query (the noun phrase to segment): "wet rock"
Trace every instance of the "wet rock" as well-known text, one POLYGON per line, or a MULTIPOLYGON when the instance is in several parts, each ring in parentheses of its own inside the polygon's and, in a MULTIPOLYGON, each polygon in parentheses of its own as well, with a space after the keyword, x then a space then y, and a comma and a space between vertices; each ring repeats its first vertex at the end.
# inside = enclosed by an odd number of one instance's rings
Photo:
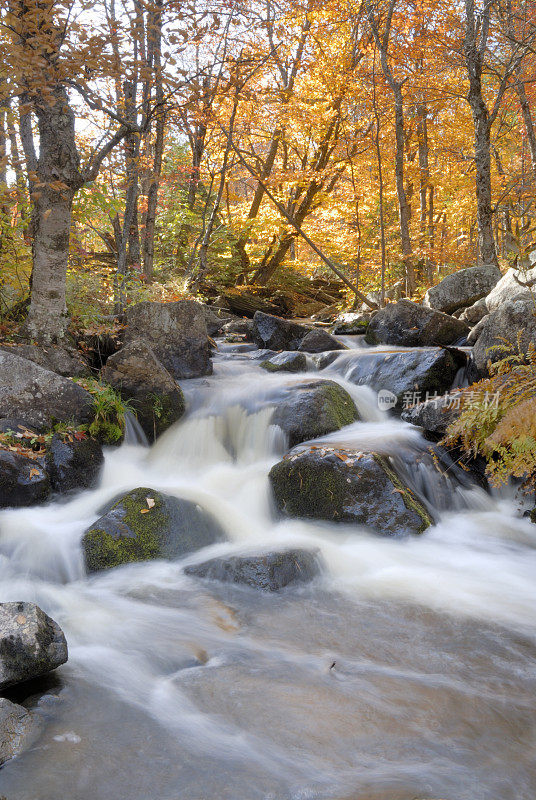
POLYGON ((2 345, 0 349, 26 359, 46 369, 65 377, 87 377, 90 373, 89 367, 76 349, 72 348, 51 345, 46 347, 30 344, 8 346, 2 345))
POLYGON ((420 350, 413 350, 402 352, 357 353, 355 357, 348 365, 345 374, 346 379, 357 385, 367 385, 376 391, 388 391, 396 397, 395 411, 401 411, 403 406, 424 400, 428 395, 442 394, 450 389, 460 367, 466 366, 467 357, 464 352, 455 349, 432 348, 420 350))
POLYGON ((290 549, 258 555, 220 557, 186 567, 184 573, 197 577, 228 583, 246 585, 261 590, 274 592, 292 584, 309 582, 321 573, 321 563, 318 552, 301 549, 290 549))
POLYGON ((426 293, 423 304, 428 307, 449 314, 459 309, 473 305, 477 301, 487 296, 501 278, 501 271, 494 265, 485 265, 463 269, 445 277, 439 284, 430 288, 426 293))
POLYGON ((223 326, 222 331, 225 335, 237 335, 242 336, 248 339, 252 339, 253 335, 253 327, 254 329, 253 321, 249 319, 243 319, 241 320, 233 320, 227 323, 223 326))
POLYGON ((208 335, 212 337, 218 335, 222 330, 225 324, 233 319, 233 315, 224 311, 216 306, 210 306, 202 303, 198 303, 204 316, 207 331, 208 335))
POLYGON ((479 324, 477 333, 478 337, 474 345, 473 353, 475 365, 481 375, 487 375, 487 361, 495 362, 505 357, 506 353, 502 350, 489 349, 498 346, 504 347, 508 342, 517 350, 518 338, 520 334, 519 344, 521 351, 526 353, 530 344, 536 345, 536 305, 533 297, 522 294, 502 304, 479 324))
POLYGON ((137 488, 110 504, 103 514, 84 534, 82 543, 87 571, 94 572, 128 563, 162 558, 175 559, 206 546, 225 540, 225 536, 217 521, 193 502, 166 495, 149 488, 137 488))
POLYGON ((72 381, 12 353, 0 352, 0 406, 2 417, 19 419, 29 426, 39 430, 52 428, 55 423, 62 422, 77 426, 90 421, 93 413, 93 400, 89 393, 72 381))
POLYGON ((371 318, 371 314, 356 313, 348 312, 341 315, 335 322, 333 333, 339 335, 354 335, 365 334, 371 318))
POLYGON ((349 349, 326 331, 321 329, 314 329, 305 335, 300 344, 298 350, 310 353, 319 353, 327 351, 335 351, 349 349))
POLYGON ((185 410, 185 403, 182 390, 168 371, 158 359, 149 345, 138 339, 124 346, 121 350, 109 358, 102 372, 103 378, 129 402, 141 426, 149 440, 153 441, 183 415, 185 410))
POLYGON ((384 536, 398 536, 422 533, 433 521, 421 502, 401 480, 386 457, 371 453, 322 447, 314 450, 296 450, 272 468, 269 477, 277 507, 284 514, 291 517, 311 518, 344 523, 351 523, 365 526, 384 536))
POLYGON ((174 378, 193 378, 212 373, 212 363, 210 357, 210 345, 203 311, 199 303, 191 300, 182 300, 174 303, 142 302, 128 308, 126 312, 127 329, 125 336, 125 345, 139 338, 151 347, 155 355, 174 378))
POLYGON ((304 353, 298 352, 286 351, 275 355, 260 364, 261 367, 270 372, 278 372, 282 371, 293 372, 299 372, 306 371, 307 367, 307 361, 304 353))
POLYGON ((10 686, 50 672, 66 662, 68 658, 67 646, 64 634, 58 624, 33 603, 23 602, 9 602, 0 604, 0 691, 10 686))
POLYGON ((272 420, 274 424, 279 425, 288 436, 290 446, 334 432, 359 419, 358 412, 350 395, 337 382, 326 380, 308 381, 290 385, 284 397, 278 403, 272 420))
POLYGON ((28 431, 38 437, 38 432, 27 426, 22 419, 8 418, 2 418, 0 421, 0 433, 10 433, 16 435, 28 431))
POLYGON ((403 411, 401 418, 407 422, 423 429, 427 437, 437 441, 446 434, 447 427, 459 417, 462 409, 461 402, 463 396, 459 393, 454 392, 415 405, 403 411))
POLYGON ((47 448, 46 459, 45 463, 53 491, 60 492, 92 488, 97 484, 100 471, 104 461, 104 456, 100 443, 88 436, 84 438, 76 438, 76 434, 65 437, 59 434, 54 434, 47 448))
POLYGON ((304 338, 312 329, 306 326, 269 314, 260 311, 256 311, 253 320, 253 338, 255 342, 259 347, 273 350, 298 350, 301 342, 304 338))
POLYGON ((11 507, 24 507, 43 503, 49 498, 51 486, 48 474, 39 462, 31 458, 15 452, 0 449, 0 508, 11 507))
POLYGON ((536 265, 524 271, 510 268, 486 297, 486 304, 489 312, 494 312, 503 304, 510 301, 523 294, 528 300, 536 290, 536 265))
POLYGON ((6 762, 28 750, 37 740, 42 730, 43 725, 42 718, 37 714, 29 711, 5 698, 0 698, 0 766, 6 762))
POLYGON ((369 324, 366 335, 366 341, 370 344, 389 344, 401 346, 423 346, 454 345, 464 340, 469 332, 469 327, 462 321, 443 313, 414 303, 408 300, 402 300, 397 303, 390 304, 377 312, 369 324))
POLYGON ((481 298, 471 306, 465 309, 461 314, 459 318, 470 326, 474 326, 484 318, 488 313, 487 303, 485 298, 481 298))

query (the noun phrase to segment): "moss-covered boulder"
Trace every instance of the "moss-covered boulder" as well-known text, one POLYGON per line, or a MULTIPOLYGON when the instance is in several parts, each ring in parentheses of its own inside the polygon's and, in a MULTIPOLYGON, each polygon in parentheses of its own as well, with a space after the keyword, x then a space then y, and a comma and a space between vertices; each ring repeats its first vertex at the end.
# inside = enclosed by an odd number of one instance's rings
POLYGON ((102 372, 104 380, 120 393, 121 397, 128 401, 136 415, 140 424, 149 440, 153 441, 184 414, 185 404, 183 393, 173 377, 158 359, 150 346, 141 340, 137 339, 129 343, 109 358, 102 372))
POLYGON ((302 372, 307 370, 307 360, 305 354, 301 352, 286 351, 279 353, 264 361, 259 365, 268 372, 302 372))
POLYGON ((101 516, 84 534, 82 544, 87 572, 94 572, 115 567, 123 564, 161 558, 175 559, 206 546, 225 540, 225 535, 217 521, 193 502, 166 495, 149 488, 138 488, 129 492, 109 505, 101 516))
POLYGON ((359 416, 355 405, 350 395, 336 381, 324 380, 315 380, 292 384, 287 389, 284 396, 279 400, 272 421, 281 427, 288 437, 291 448, 300 442, 326 435, 358 420, 359 416))
POLYGON ((345 523, 352 523, 365 526, 384 536, 399 536, 421 533, 433 523, 430 515, 423 504, 402 481, 392 466, 388 458, 377 454, 331 448, 321 448, 312 450, 297 450, 275 465, 270 472, 269 477, 278 509, 287 516, 317 519, 345 523))

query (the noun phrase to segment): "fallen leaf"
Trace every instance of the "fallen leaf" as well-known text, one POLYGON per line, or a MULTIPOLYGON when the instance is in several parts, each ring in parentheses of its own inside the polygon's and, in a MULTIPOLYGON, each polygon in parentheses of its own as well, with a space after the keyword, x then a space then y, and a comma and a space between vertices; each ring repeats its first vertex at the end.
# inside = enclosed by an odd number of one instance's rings
POLYGON ((149 513, 149 509, 140 509, 140 513, 143 514, 149 513))
POLYGON ((155 500, 152 498, 147 496, 146 501, 149 509, 154 507, 155 505, 155 500))
POLYGON ((29 474, 29 476, 30 478, 39 476, 40 475, 40 471, 39 470, 35 468, 31 468, 29 474))

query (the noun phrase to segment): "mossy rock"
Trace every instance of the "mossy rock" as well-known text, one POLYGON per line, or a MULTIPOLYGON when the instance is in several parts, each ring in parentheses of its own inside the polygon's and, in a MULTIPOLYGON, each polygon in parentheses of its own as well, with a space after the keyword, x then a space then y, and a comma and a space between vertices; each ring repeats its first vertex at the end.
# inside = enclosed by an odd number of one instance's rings
POLYGON ((298 450, 274 466, 270 472, 269 477, 278 509, 284 514, 291 517, 311 518, 344 523, 353 523, 371 528, 378 534, 388 536, 398 536, 423 533, 433 522, 426 508, 418 497, 404 484, 386 457, 379 454, 332 448, 320 448, 312 450, 298 450))
POLYGON ((302 372, 307 370, 307 359, 305 354, 301 352, 295 352, 290 351, 277 354, 265 361, 261 362, 260 366, 268 372, 302 372))
POLYGON ((355 404, 347 391, 334 381, 326 380, 316 380, 293 384, 287 388, 285 396, 279 401, 272 421, 281 427, 288 436, 290 446, 334 432, 358 420, 359 416, 355 404))
POLYGON ((224 533, 217 521, 193 502, 166 495, 149 488, 136 488, 108 505, 102 516, 84 533, 82 543, 87 571, 94 572, 133 562, 138 562, 161 558, 175 559, 225 539, 224 533))

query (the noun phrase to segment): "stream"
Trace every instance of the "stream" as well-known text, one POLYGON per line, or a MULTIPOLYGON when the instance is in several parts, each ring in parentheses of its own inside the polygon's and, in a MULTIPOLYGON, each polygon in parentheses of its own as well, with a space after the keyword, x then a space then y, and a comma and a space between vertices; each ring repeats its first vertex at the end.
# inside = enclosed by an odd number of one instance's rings
POLYGON ((284 433, 270 421, 282 389, 303 379, 332 378, 349 391, 363 419, 325 439, 393 455, 423 452, 427 445, 419 431, 379 410, 375 392, 347 381, 357 349, 342 354, 326 369, 301 374, 265 373, 249 346, 221 344, 211 377, 183 382, 189 413, 148 449, 131 433, 122 447, 108 450, 99 487, 44 506, 0 512, 0 601, 33 600, 63 627, 69 646, 69 662, 53 674, 34 701, 48 723, 35 747, 0 770, 0 794, 8 800, 410 800, 533 800, 536 796, 536 527, 519 515, 514 497, 507 492, 494 497, 420 466, 416 478, 440 521, 424 535, 403 539, 382 538, 357 527, 304 520, 279 520, 272 509, 267 473, 288 449, 284 433), (192 500, 218 518, 229 539, 179 562, 156 561, 131 565, 86 577, 79 539, 110 499, 139 485, 192 500), (272 594, 241 587, 200 581, 183 574, 184 565, 220 554, 258 552, 289 545, 320 548, 327 569, 314 583, 272 594))

